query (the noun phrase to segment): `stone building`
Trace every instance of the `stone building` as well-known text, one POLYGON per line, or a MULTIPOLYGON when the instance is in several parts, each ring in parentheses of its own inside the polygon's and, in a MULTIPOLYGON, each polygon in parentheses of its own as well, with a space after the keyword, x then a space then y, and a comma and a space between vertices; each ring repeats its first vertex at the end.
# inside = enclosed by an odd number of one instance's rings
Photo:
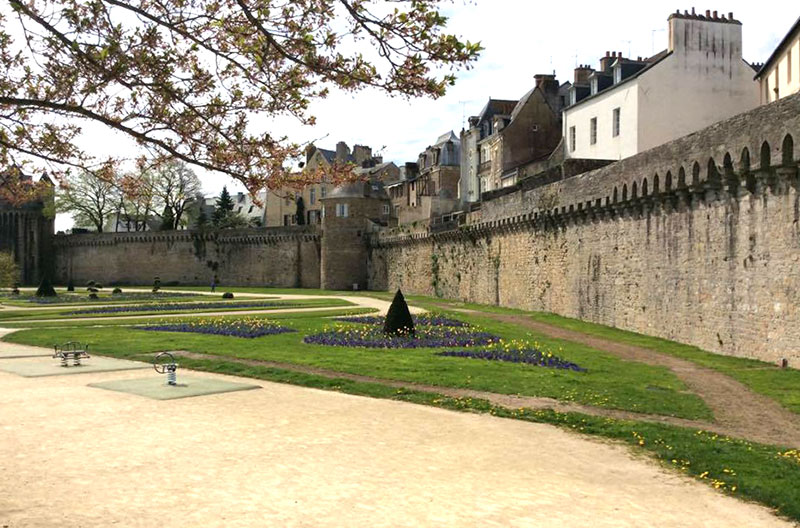
MULTIPOLYGON (((51 263, 48 258, 51 253, 51 243, 54 232, 54 219, 47 216, 45 210, 47 205, 43 199, 18 205, 0 200, 0 252, 11 252, 19 269, 21 285, 35 285, 42 279, 43 275, 51 273, 51 263)), ((52 187, 52 182, 47 176, 43 176, 42 182, 52 187)), ((32 182, 29 178, 24 178, 23 183, 32 182)))
POLYGON ((535 86, 519 100, 511 113, 509 123, 499 131, 501 172, 499 182, 493 181, 492 188, 507 187, 513 185, 520 179, 530 175, 536 170, 531 166, 550 156, 558 146, 561 140, 561 114, 566 102, 571 83, 559 84, 554 75, 539 74, 534 76, 535 86))
POLYGON ((388 225, 392 215, 392 206, 383 184, 378 181, 360 181, 339 186, 321 200, 323 204, 322 228, 325 235, 322 239, 320 261, 320 282, 323 289, 336 290, 367 289, 368 233, 388 225))
POLYGON ((439 215, 450 213, 459 206, 460 152, 460 139, 451 131, 440 136, 433 145, 429 146, 419 155, 417 163, 406 163, 397 179, 386 181, 387 191, 392 202, 394 216, 398 217, 399 223, 409 223, 426 220, 439 215))
POLYGON ((760 69, 756 77, 760 85, 760 99, 762 104, 766 104, 784 97, 800 92, 800 17, 798 19, 784 38, 779 44, 773 53, 760 69))
MULTIPOLYGON (((247 192, 240 192, 232 196, 234 203, 234 212, 244 217, 254 226, 271 227, 322 224, 322 199, 335 188, 332 183, 322 181, 304 187, 301 189, 292 187, 258 192, 256 201, 247 192), (297 216, 298 200, 302 198, 304 211, 302 222, 297 216)), ((339 142, 334 150, 322 149, 312 145, 307 149, 303 169, 310 171, 330 167, 335 163, 350 163, 356 165, 354 173, 365 180, 387 182, 399 179, 400 169, 392 162, 384 162, 381 156, 374 156, 369 146, 355 145, 352 151, 345 142, 339 142)), ((206 198, 206 210, 209 217, 216 202, 216 197, 206 198)))
POLYGON ((582 67, 570 92, 570 103, 563 113, 563 130, 567 158, 618 160, 629 157, 753 108, 759 104, 758 85, 753 79, 754 68, 742 59, 742 24, 730 14, 719 16, 716 11, 699 14, 677 12, 669 16, 669 47, 651 58, 631 60, 620 53, 605 54, 597 71, 582 67))
POLYGON ((480 114, 469 118, 469 128, 461 131, 461 152, 459 197, 462 203, 472 203, 480 201, 481 193, 494 188, 492 184, 496 180, 498 184, 502 170, 500 156, 498 132, 511 120, 511 114, 519 101, 513 100, 490 99, 480 114))

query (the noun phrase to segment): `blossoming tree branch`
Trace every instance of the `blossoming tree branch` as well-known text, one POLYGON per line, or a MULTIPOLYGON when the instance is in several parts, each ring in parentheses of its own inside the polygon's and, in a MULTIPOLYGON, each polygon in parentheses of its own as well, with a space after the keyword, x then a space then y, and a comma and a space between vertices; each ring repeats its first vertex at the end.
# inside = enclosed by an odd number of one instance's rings
POLYGON ((291 175, 286 167, 302 154, 302 146, 275 131, 256 131, 253 122, 266 123, 279 116, 292 116, 308 126, 315 123, 308 106, 334 89, 353 91, 369 87, 405 97, 440 97, 454 81, 456 69, 469 67, 482 48, 445 32, 446 19, 440 12, 441 0, 382 1, 366 0, 10 0, 0 16, 0 154, 6 199, 15 195, 12 175, 47 172, 59 179, 68 172, 87 169, 102 177, 112 171, 116 161, 78 147, 76 140, 86 122, 94 122, 131 137, 153 158, 178 160, 242 181, 251 191, 319 180, 323 176, 334 182, 350 173, 349 167, 335 167, 326 174, 291 175))

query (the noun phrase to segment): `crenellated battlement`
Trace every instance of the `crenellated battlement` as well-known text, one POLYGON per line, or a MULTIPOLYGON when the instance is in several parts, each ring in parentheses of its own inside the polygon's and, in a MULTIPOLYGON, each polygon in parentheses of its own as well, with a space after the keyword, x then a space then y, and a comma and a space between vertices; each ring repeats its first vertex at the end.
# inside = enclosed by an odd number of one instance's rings
POLYGON ((61 234, 54 237, 54 246, 59 247, 102 246, 125 244, 142 244, 192 242, 198 240, 223 244, 257 244, 280 243, 294 240, 311 241, 319 240, 321 233, 315 226, 288 226, 286 227, 240 229, 219 231, 213 230, 200 231, 186 230, 182 231, 111 233, 93 233, 66 235, 61 234))
POLYGON ((793 138, 800 137, 800 94, 748 112, 632 157, 580 175, 530 188, 525 181, 482 204, 479 221, 473 221, 468 214, 464 223, 448 231, 407 232, 403 227, 383 231, 372 236, 373 243, 380 245, 421 241, 429 237, 442 238, 461 236, 489 235, 495 230, 524 226, 539 229, 577 221, 612 220, 620 215, 643 215, 656 210, 667 212, 749 195, 759 196, 766 192, 783 193, 789 187, 797 188, 800 151, 793 138))

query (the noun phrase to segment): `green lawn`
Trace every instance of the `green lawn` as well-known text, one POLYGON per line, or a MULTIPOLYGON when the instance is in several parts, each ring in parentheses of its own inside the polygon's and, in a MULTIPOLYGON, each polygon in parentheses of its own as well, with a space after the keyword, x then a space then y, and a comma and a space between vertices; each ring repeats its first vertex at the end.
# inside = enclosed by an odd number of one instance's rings
MULTIPOLYGON (((63 309, 52 309, 8 310, 0 311, 0 322, 10 321, 15 322, 29 320, 36 320, 59 319, 67 317, 76 319, 87 318, 129 317, 143 315, 154 315, 183 313, 189 305, 200 306, 211 303, 217 304, 224 303, 224 307, 219 306, 188 310, 189 313, 254 310, 275 310, 291 308, 299 308, 344 307, 355 305, 342 299, 328 298, 316 299, 290 300, 244 299, 223 301, 222 299, 206 299, 196 303, 181 303, 182 307, 177 307, 173 310, 147 310, 130 312, 126 311, 106 313, 104 312, 77 314, 75 312, 79 311, 101 309, 86 305, 64 307, 63 309), (274 304, 270 306, 241 306, 242 304, 264 302, 274 304)), ((144 306, 140 302, 138 306, 144 306)))
MULTIPOLYGON (((391 350, 308 345, 302 342, 303 335, 320 332, 333 322, 318 315, 301 318, 280 318, 281 322, 296 329, 297 333, 270 336, 251 340, 209 335, 162 332, 146 332, 125 326, 39 328, 12 334, 6 338, 16 342, 47 346, 57 342, 74 340, 90 342, 95 352, 120 357, 130 357, 159 350, 178 349, 230 357, 268 360, 317 367, 378 378, 510 394, 547 397, 602 407, 696 419, 712 419, 711 413, 700 398, 688 392, 682 382, 667 369, 625 361, 583 346, 542 338, 538 339, 539 345, 587 369, 586 373, 559 370, 502 362, 437 356, 434 349, 413 349, 391 350)), ((458 317, 506 339, 537 338, 514 326, 480 318, 458 317)))
POLYGON ((775 365, 757 360, 727 356, 711 353, 696 347, 667 340, 635 333, 547 313, 532 313, 531 317, 535 320, 619 342, 650 349, 662 353, 682 358, 723 373, 737 380, 756 392, 774 399, 793 412, 800 413, 800 369, 782 369, 775 365))

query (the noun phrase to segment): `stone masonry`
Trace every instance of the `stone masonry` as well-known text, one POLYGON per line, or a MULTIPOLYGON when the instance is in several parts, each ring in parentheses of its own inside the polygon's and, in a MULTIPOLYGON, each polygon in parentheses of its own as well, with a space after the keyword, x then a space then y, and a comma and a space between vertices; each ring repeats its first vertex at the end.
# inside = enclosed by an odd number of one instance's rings
POLYGON ((800 135, 800 99, 800 95, 757 109, 678 140, 606 167, 544 186, 508 194, 482 204, 481 221, 444 232, 405 232, 401 229, 386 230, 373 237, 369 265, 370 289, 401 289, 405 292, 550 312, 680 341, 720 353, 774 361, 786 356, 794 365, 800 363, 800 182, 798 178, 798 151, 793 140, 800 135))
POLYGON ((71 279, 78 285, 93 280, 107 285, 118 284, 151 284, 157 275, 163 284, 176 283, 194 285, 209 285, 216 274, 220 285, 255 285, 264 286, 318 288, 320 283, 320 234, 314 226, 259 229, 249 229, 202 233, 189 231, 73 235, 55 237, 55 274, 57 283, 65 284, 71 279))

